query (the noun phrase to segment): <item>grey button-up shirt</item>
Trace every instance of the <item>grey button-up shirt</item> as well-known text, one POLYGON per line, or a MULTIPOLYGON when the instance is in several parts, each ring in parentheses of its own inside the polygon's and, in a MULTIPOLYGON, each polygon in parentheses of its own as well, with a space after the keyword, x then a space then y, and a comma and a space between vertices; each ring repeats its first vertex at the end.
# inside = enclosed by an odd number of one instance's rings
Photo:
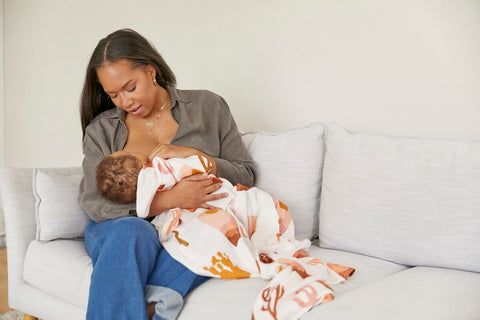
MULTIPOLYGON (((228 180, 234 184, 239 183, 248 186, 253 186, 255 181, 255 165, 248 153, 239 133, 235 122, 226 103, 223 98, 209 91, 199 90, 179 90, 168 86, 172 107, 171 111, 173 117, 179 125, 171 144, 190 147, 194 148, 207 154, 215 159, 217 166, 217 175, 228 180)), ((83 150, 84 156, 83 165, 84 177, 80 186, 79 202, 92 220, 98 222, 125 216, 128 216, 130 211, 135 210, 135 203, 129 204, 117 204, 102 198, 96 190, 95 172, 98 164, 104 157, 116 151, 123 149, 126 143, 128 132, 124 121, 126 112, 119 108, 113 108, 102 113, 95 117, 86 128, 83 140, 83 150)))

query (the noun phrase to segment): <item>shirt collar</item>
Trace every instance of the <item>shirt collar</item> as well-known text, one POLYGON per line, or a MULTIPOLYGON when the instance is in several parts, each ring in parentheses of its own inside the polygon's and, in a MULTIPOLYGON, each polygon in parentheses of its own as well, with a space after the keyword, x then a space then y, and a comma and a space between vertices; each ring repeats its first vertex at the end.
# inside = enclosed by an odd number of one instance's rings
POLYGON ((186 103, 191 101, 191 100, 184 97, 181 92, 174 87, 168 86, 167 85, 166 89, 170 97, 171 109, 172 109, 178 106, 177 102, 180 103, 186 103))
POLYGON ((125 119, 126 111, 117 107, 110 108, 112 109, 107 110, 103 113, 105 118, 114 119, 119 119, 123 121, 125 119))

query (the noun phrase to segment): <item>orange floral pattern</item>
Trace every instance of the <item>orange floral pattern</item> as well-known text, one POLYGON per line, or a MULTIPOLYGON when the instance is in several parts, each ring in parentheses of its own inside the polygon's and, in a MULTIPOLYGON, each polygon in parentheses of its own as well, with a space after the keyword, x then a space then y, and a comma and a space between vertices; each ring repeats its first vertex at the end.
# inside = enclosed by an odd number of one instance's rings
POLYGON ((251 274, 241 269, 237 266, 233 264, 229 257, 225 254, 217 251, 217 255, 212 257, 212 265, 209 267, 202 267, 213 274, 218 276, 223 279, 232 279, 249 278, 251 274))

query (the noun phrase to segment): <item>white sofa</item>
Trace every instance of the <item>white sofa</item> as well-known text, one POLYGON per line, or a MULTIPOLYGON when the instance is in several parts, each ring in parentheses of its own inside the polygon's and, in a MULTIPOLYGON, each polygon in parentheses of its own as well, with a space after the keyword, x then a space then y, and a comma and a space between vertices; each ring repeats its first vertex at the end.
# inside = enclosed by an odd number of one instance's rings
MULTIPOLYGON (((243 138, 259 169, 258 186, 287 204, 295 222, 297 238, 316 238, 310 250, 311 255, 333 263, 354 267, 357 271, 346 283, 334 286, 335 299, 312 309, 301 319, 456 319, 480 319, 480 140, 472 141, 394 137, 367 133, 351 133, 337 125, 314 124, 277 134, 254 132, 244 134, 243 138)), ((78 184, 81 178, 81 168, 54 168, 44 169, 2 168, 1 191, 5 215, 8 258, 9 306, 42 319, 85 319, 92 265, 81 238, 88 219, 76 201, 78 184)), ((253 302, 268 282, 259 279, 225 280, 211 279, 188 296, 179 319, 250 319, 253 302)))

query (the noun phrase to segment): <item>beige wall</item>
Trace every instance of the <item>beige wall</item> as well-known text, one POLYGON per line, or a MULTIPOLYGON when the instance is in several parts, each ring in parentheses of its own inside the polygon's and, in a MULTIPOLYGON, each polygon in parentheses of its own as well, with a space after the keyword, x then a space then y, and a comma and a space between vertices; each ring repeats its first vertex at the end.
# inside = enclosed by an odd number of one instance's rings
POLYGON ((149 0, 126 1, 70 0, 6 0, 5 46, 6 101, 5 108, 5 164, 19 166, 75 166, 81 163, 81 134, 78 112, 78 102, 86 65, 92 50, 100 38, 121 27, 133 27, 153 42, 177 75, 179 88, 206 88, 223 95, 229 104, 241 130, 277 131, 318 121, 339 123, 351 130, 371 131, 399 135, 480 139, 480 0, 451 1, 431 0, 338 0, 334 1, 316 0, 295 1, 269 0, 262 1, 188 0, 167 1, 149 0))

